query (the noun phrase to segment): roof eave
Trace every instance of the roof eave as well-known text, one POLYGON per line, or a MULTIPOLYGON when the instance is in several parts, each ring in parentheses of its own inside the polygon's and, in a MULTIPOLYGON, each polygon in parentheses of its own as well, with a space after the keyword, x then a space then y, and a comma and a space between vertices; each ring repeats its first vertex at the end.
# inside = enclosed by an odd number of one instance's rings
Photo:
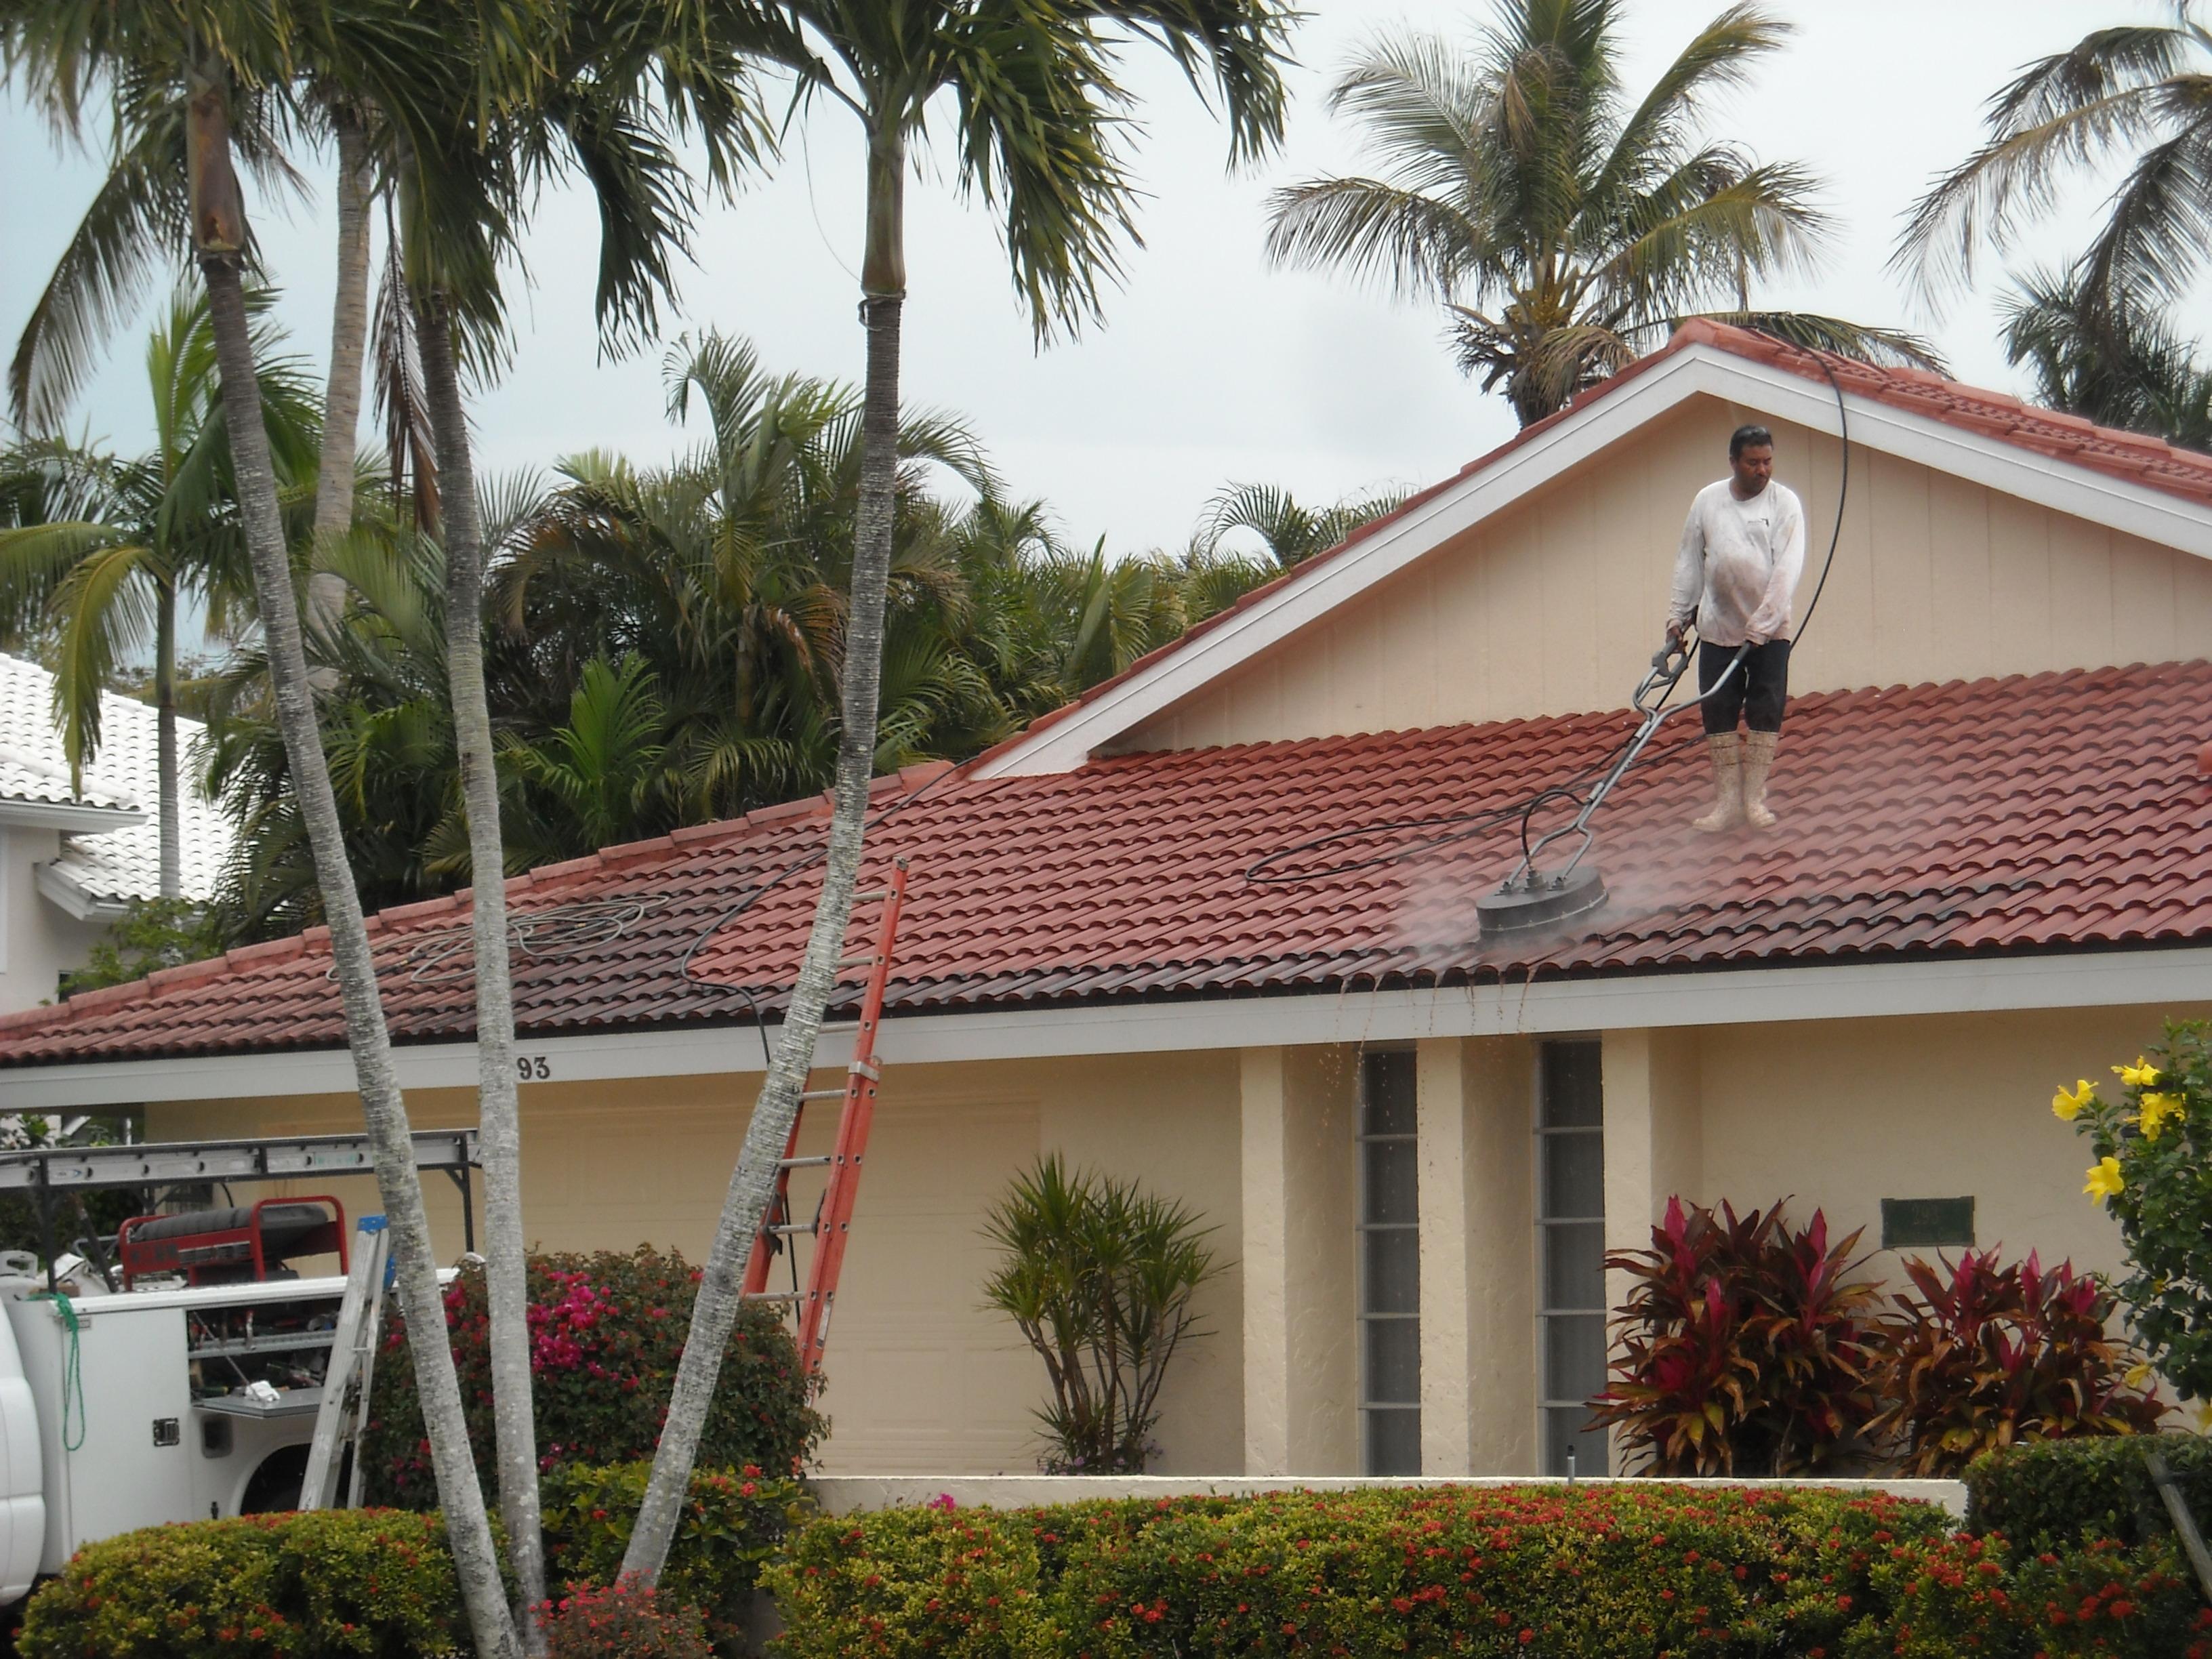
MULTIPOLYGON (((1536 1036, 1614 1029, 1693 1027, 2114 1006, 2168 1009, 2212 1004, 2212 943, 2199 939, 1915 955, 1620 970, 1520 982, 1348 991, 1340 988, 1251 994, 890 1013, 902 1064, 964 1063, 1461 1036, 1536 1036)), ((25 1109, 88 1109, 122 1103, 349 1094, 356 1088, 349 1053, 339 1048, 70 1060, 0 1067, 9 1097, 25 1109)), ((751 1024, 665 1024, 518 1036, 518 1053, 546 1060, 552 1081, 584 1082, 751 1073, 761 1070, 760 1033, 751 1024)), ((476 1043, 465 1039, 397 1043, 392 1058, 408 1090, 467 1085, 477 1077, 476 1043)), ((817 1067, 843 1066, 850 1039, 827 1036, 817 1045, 817 1067)))
POLYGON ((98 805, 80 802, 52 802, 0 797, 0 827, 52 829, 80 835, 95 835, 142 825, 149 821, 149 814, 138 809, 98 805))
POLYGON ((34 866, 34 881, 41 895, 77 921, 108 923, 125 915, 133 901, 130 896, 94 892, 59 866, 58 861, 45 861, 34 866))

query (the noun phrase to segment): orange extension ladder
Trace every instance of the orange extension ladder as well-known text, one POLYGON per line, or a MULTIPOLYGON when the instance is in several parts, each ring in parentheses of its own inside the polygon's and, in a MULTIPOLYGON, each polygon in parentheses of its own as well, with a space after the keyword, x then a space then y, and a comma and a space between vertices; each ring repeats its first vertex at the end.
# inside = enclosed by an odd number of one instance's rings
POLYGON ((908 868, 903 858, 895 860, 887 887, 855 895, 854 905, 880 902, 883 906, 872 950, 842 959, 839 969, 868 968, 848 1076, 843 1087, 805 1091, 778 1169, 774 1194, 750 1257, 743 1290, 745 1300, 788 1303, 799 1317, 798 1344, 803 1373, 817 1370, 826 1341, 881 1078, 874 1048, 898 925, 905 898, 908 868), (799 1156, 797 1151, 806 1102, 842 1099, 834 1151, 827 1155, 799 1156), (784 1249, 793 1249, 793 1275, 796 1279, 795 1240, 805 1235, 815 1240, 805 1288, 772 1292, 766 1288, 773 1257, 784 1249), (792 1170, 826 1167, 828 1179, 811 1221, 794 1222, 789 1207, 792 1170))

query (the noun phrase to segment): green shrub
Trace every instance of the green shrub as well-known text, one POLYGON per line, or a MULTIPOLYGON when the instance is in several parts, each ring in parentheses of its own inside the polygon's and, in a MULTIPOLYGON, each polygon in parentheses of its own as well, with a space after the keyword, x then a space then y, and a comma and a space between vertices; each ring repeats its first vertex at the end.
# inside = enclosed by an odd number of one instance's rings
POLYGON ((1110 1501, 1014 1512, 908 1510, 810 1522, 764 1577, 787 1622, 780 1650, 789 1659, 933 1655, 1127 1659, 1303 1653, 1721 1656, 1763 1652, 1842 1655, 1847 1639, 1875 1640, 1888 1614, 1869 1570, 1892 1550, 1942 1538, 1947 1518, 1931 1507, 1886 1498, 1785 1490, 1530 1486, 1271 1494, 1254 1498, 1110 1501))
POLYGON ((1526 1486, 1093 1502, 1023 1511, 910 1510, 811 1522, 764 1577, 786 1616, 783 1658, 1188 1659, 1344 1654, 1613 1659, 2212 1659, 2212 1618, 2168 1539, 2130 1549, 2110 1540, 2029 1553, 2001 1537, 1954 1534, 1940 1510, 1892 1498, 1790 1489, 1526 1486))
POLYGON ((943 1656, 943 1659, 1037 1659, 1068 1652, 1065 1632, 1050 1620, 1041 1584, 1039 1544, 1045 1517, 1071 1510, 1038 1510, 1009 1516, 994 1511, 901 1509, 813 1522, 795 1532, 784 1555, 763 1575, 787 1625, 777 1645, 781 1659, 855 1659, 855 1656, 943 1656))
MULTIPOLYGON (((757 1465, 735 1470, 696 1470, 670 1553, 658 1582, 665 1601, 699 1609, 718 1651, 742 1652, 741 1630, 762 1565, 774 1556, 789 1525, 811 1511, 797 1480, 766 1479, 757 1465)), ((649 1462, 605 1467, 565 1465, 548 1471, 542 1482, 549 1579, 572 1590, 615 1586, 649 1474, 649 1462)))
POLYGON ((16 1647, 25 1659, 394 1659, 467 1654, 466 1625, 441 1520, 434 1515, 373 1510, 264 1515, 141 1529, 88 1546, 30 1600, 16 1647))
POLYGON ((2080 1439, 2011 1447, 1977 1459, 1963 1474, 1968 1493, 1967 1529, 1974 1533, 2000 1533, 2027 1547, 2042 1549, 2072 1546, 2087 1536, 2130 1547, 2171 1536, 2170 1517, 2147 1469, 2147 1453, 2159 1451, 2180 1482, 2200 1527, 2212 1531, 2212 1442, 2189 1433, 2157 1436, 2080 1439))
MULTIPOLYGON (((632 1254, 532 1255, 528 1262, 533 1393, 542 1467, 550 1469, 568 1462, 607 1466, 652 1456, 688 1328, 698 1273, 678 1255, 641 1248, 632 1254)), ((790 1332, 769 1307, 742 1307, 724 1357, 716 1395, 698 1451, 700 1467, 733 1468, 750 1463, 781 1474, 796 1472, 827 1428, 811 1404, 819 1382, 803 1376, 790 1332)), ((363 1454, 370 1500, 418 1510, 438 1501, 402 1319, 393 1316, 379 1358, 363 1454)), ((494 1446, 484 1282, 481 1268, 467 1268, 447 1291, 446 1316, 481 1477, 489 1486, 494 1446)))
POLYGON ((2165 1042, 2129 1065, 2113 1066, 2123 1098, 2109 1102, 2087 1078, 2054 1095, 2052 1109, 2090 1140, 2096 1159, 2085 1188, 2118 1222, 2130 1269, 2116 1287, 2132 1329, 2160 1375, 2182 1396, 2212 1399, 2212 1024, 2168 1022, 2165 1042))
POLYGON ((1896 1550, 1872 1574, 1891 1610, 1887 1628, 1844 1649, 1850 1659, 1954 1659, 1962 1653, 2001 1656, 2009 1659, 2061 1659, 2093 1654, 2105 1659, 2212 1659, 2212 1617, 2172 1539, 2130 1551, 2109 1540, 2051 1553, 2018 1550, 2000 1534, 1933 1540, 1896 1550))

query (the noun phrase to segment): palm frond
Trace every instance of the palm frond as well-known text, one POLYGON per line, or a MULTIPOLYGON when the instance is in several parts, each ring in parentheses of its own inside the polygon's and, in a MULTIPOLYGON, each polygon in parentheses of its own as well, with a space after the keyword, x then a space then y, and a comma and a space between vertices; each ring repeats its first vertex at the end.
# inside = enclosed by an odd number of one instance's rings
POLYGON ((2068 51, 2032 63, 1990 101, 1985 123, 1990 138, 1964 161, 1941 177, 1911 208, 1891 266, 1938 295, 1972 281, 1984 246, 2002 252, 2023 222, 2054 209, 2066 179, 2125 144, 2154 137, 2163 111, 2158 84, 2185 64, 2194 36, 2185 28, 2132 26, 2095 30, 2068 51))
POLYGON ((1479 258, 1484 239, 1482 232, 1450 203, 1368 178, 1317 179, 1277 190, 1271 196, 1266 248, 1268 258, 1279 265, 1312 269, 1340 266, 1357 279, 1377 281, 1399 298, 1451 297, 1479 258))
POLYGON ((1623 123, 1588 192, 1589 210, 1601 219, 1611 216, 1616 200, 1647 188, 1647 181, 1672 172, 1712 93, 1744 87, 1761 58, 1784 47, 1793 31, 1790 25, 1752 3, 1735 3, 1725 9, 1684 46, 1623 123))
POLYGON ((95 365, 97 351, 117 326, 136 312, 155 276, 182 264, 185 251, 186 205, 183 123, 177 111, 163 119, 121 137, 121 147, 32 308, 9 365, 9 398, 11 417, 27 431, 43 432, 55 428, 95 365))
POLYGON ((2204 265, 2212 241, 2212 75, 2175 78, 2160 88, 2160 100, 2178 132, 2144 150, 2108 202, 2104 224, 2080 261, 2087 292, 2115 309, 2139 313, 2183 297, 2204 265))
MULTIPOLYGON (((1799 312, 1736 310, 1698 313, 1709 320, 1759 331, 1808 349, 1852 358, 1881 367, 1916 368, 1948 378, 1948 366, 1929 340, 1908 331, 1863 325, 1829 316, 1799 312)), ((1670 319, 1666 325, 1669 331, 1686 318, 1670 319)))

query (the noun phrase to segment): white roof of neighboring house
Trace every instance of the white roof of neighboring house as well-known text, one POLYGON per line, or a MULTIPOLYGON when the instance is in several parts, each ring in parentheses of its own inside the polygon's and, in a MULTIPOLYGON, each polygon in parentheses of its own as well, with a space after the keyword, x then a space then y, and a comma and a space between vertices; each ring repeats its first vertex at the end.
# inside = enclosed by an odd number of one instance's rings
MULTIPOLYGON (((36 663, 0 653, 0 821, 34 823, 63 830, 60 855, 39 869, 39 885, 49 898, 79 917, 114 911, 131 900, 159 896, 157 712, 149 705, 113 692, 103 695, 101 747, 84 771, 82 787, 72 788, 68 764, 52 718, 54 678, 36 663)), ((210 898, 232 836, 228 823, 193 787, 193 755, 205 732, 203 724, 179 716, 177 725, 185 797, 182 825, 183 897, 201 902, 210 898)))

